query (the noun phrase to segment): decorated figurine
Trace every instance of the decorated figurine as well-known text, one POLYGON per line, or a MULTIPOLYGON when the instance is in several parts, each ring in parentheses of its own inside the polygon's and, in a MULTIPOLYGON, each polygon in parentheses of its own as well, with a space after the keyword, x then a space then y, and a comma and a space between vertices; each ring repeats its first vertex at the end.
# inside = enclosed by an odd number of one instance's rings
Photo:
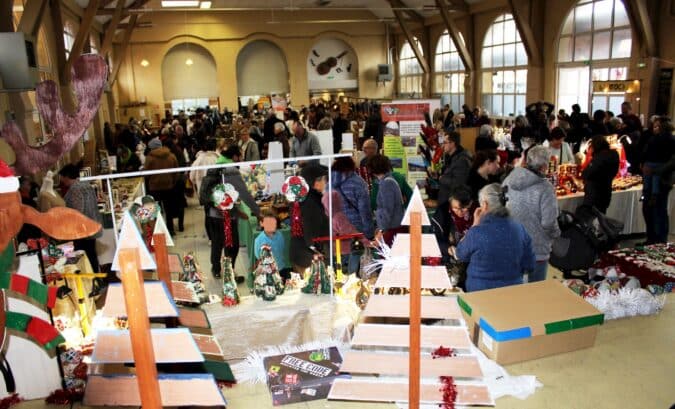
POLYGON ((223 296, 222 303, 226 306, 233 306, 239 304, 240 298, 231 261, 229 257, 222 256, 221 261, 221 268, 223 280, 223 296))
POLYGON ((211 194, 211 200, 215 208, 219 210, 223 213, 223 218, 225 239, 224 243, 225 247, 233 247, 234 243, 230 216, 229 212, 234 206, 238 200, 239 194, 235 188, 230 183, 221 183, 214 187, 211 194))
POLYGON ((152 196, 144 196, 141 200, 141 204, 134 203, 131 208, 131 213, 140 228, 146 245, 151 252, 155 252, 152 244, 152 240, 158 215, 160 211, 160 206, 154 199, 152 196))
POLYGON ((270 245, 262 245, 261 249, 259 262, 254 272, 254 292, 256 296, 261 297, 266 301, 271 301, 275 300, 277 295, 283 294, 284 290, 284 285, 271 249, 270 245))
POLYGON ((306 286, 301 290, 305 293, 312 294, 331 294, 331 279, 327 271, 324 261, 323 256, 319 254, 315 254, 311 265, 310 274, 306 286))
POLYGON ((300 203, 305 200, 309 192, 309 186, 303 177, 299 176, 289 176, 282 186, 281 191, 286 198, 288 202, 292 203, 291 218, 291 236, 298 238, 303 237, 303 231, 300 207, 300 203))

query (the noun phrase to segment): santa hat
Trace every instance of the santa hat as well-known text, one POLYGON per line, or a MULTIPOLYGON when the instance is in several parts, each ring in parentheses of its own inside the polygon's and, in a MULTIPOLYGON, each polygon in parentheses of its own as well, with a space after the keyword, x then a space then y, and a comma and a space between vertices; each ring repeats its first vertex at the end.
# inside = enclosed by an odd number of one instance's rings
POLYGON ((14 174, 12 170, 4 161, 0 159, 0 194, 5 193, 9 193, 16 192, 19 188, 19 180, 14 174))

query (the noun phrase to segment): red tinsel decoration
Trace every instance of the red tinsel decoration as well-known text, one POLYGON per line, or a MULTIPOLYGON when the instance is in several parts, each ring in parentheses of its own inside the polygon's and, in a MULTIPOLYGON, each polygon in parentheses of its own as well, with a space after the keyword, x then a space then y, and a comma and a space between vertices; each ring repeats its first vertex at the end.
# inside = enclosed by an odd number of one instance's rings
POLYGON ((435 359, 437 358, 452 357, 456 355, 453 349, 449 347, 445 348, 447 347, 440 346, 440 347, 433 351, 432 354, 432 358, 435 359))
POLYGON ((228 210, 224 210, 222 211, 223 215, 224 227, 225 243, 225 247, 232 247, 234 246, 233 239, 231 222, 230 215, 228 210))
POLYGON ((291 233, 292 237, 298 238, 302 238, 304 236, 302 223, 301 219, 300 204, 297 200, 293 204, 291 215, 291 233))
POLYGON ((439 407, 443 409, 454 409, 457 396, 457 391, 456 386, 454 382, 454 378, 450 376, 441 376, 440 380, 442 384, 442 388, 440 390, 443 395, 443 403, 439 407))
POLYGON ((85 380, 87 379, 87 373, 88 367, 86 363, 82 362, 76 366, 73 370, 73 374, 75 378, 85 380))
POLYGON ((0 400, 0 409, 6 409, 21 402, 23 400, 17 393, 13 393, 7 397, 0 400))
POLYGON ((67 389, 60 389, 53 392, 45 399, 45 402, 49 404, 66 405, 71 404, 75 402, 82 401, 84 394, 84 390, 77 388, 69 388, 67 389))
POLYGON ((231 388, 235 386, 233 385, 236 385, 236 381, 232 381, 218 380, 216 381, 219 389, 227 388, 231 388))
POLYGON ((237 301, 235 299, 228 297, 224 297, 222 301, 222 304, 225 306, 233 306, 237 305, 237 301))
POLYGON ((152 223, 146 223, 144 227, 145 231, 145 239, 146 245, 148 249, 151 253, 154 253, 154 248, 152 244, 153 232, 153 228, 152 223))
POLYGON ((423 257, 422 259, 422 263, 423 265, 434 266, 438 266, 442 265, 442 258, 440 257, 423 257))

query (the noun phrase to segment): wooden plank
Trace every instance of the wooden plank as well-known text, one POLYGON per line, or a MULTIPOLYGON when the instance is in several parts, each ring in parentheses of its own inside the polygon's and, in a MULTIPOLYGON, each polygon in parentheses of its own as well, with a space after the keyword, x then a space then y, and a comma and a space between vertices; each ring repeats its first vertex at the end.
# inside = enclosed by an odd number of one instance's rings
MULTIPOLYGON (((165 407, 174 406, 216 406, 221 407, 227 405, 212 374, 165 374, 158 377, 161 394, 161 406, 165 407)), ((141 406, 136 376, 132 375, 111 376, 93 375, 89 374, 83 403, 88 406, 141 406)))
POLYGON ((195 290, 193 285, 189 282, 179 281, 171 281, 173 297, 175 301, 200 304, 200 299, 195 290))
MULTIPOLYGON (((403 266, 395 263, 389 263, 384 265, 376 283, 374 287, 389 287, 410 288, 410 279, 407 266, 403 266)), ((452 288, 445 266, 422 266, 421 271, 421 288, 452 288)))
POLYGON ((158 279, 164 283, 169 291, 171 297, 173 297, 173 287, 171 281, 171 275, 169 267, 169 261, 166 243, 165 234, 153 234, 155 252, 154 256, 157 267, 157 271, 158 279))
MULTIPOLYGON (((333 385, 328 396, 328 400, 339 400, 385 402, 404 402, 408 400, 408 382, 387 382, 374 380, 352 379, 338 378, 333 381, 333 385)), ((457 394, 455 405, 472 405, 495 406, 487 386, 481 384, 456 384, 457 394)), ((436 404, 443 403, 442 384, 422 384, 420 390, 420 399, 421 403, 436 404)))
MULTIPOLYGON (((351 342, 352 347, 375 347, 408 348, 409 327, 405 325, 375 324, 359 324, 355 329, 354 335, 351 342)), ((462 327, 436 326, 421 326, 421 348, 430 349, 436 349, 441 346, 448 347, 455 349, 471 349, 471 342, 466 328, 462 327)))
POLYGON ((179 317, 178 320, 180 325, 186 327, 193 328, 210 329, 211 327, 207 314, 203 310, 194 308, 187 308, 179 307, 178 310, 179 317))
POLYGON ((214 335, 196 334, 192 334, 193 339, 201 353, 208 356, 213 357, 223 358, 224 354, 220 345, 216 339, 214 335))
POLYGON ((168 255, 169 261, 169 272, 179 274, 183 273, 183 266, 180 255, 175 253, 171 253, 168 255))
MULTIPOLYGON (((409 295, 372 295, 362 315, 366 317, 378 317, 409 318, 409 295)), ((426 296, 421 298, 421 317, 427 319, 460 319, 462 316, 455 296, 444 297, 426 296)))
MULTIPOLYGON (((361 374, 371 374, 395 376, 408 376, 408 361, 409 357, 407 353, 390 353, 355 351, 348 351, 343 356, 343 361, 340 367, 340 373, 361 374)), ((429 355, 420 357, 420 376, 427 378, 431 377, 436 378, 443 376, 452 376, 456 378, 482 378, 483 374, 477 358, 473 356, 462 356, 441 358, 435 359, 429 355)))
POLYGON ((128 314, 128 323, 134 362, 136 369, 136 378, 142 407, 149 409, 161 407, 161 397, 157 374, 156 362, 154 353, 149 325, 148 310, 145 293, 143 279, 139 271, 140 265, 140 257, 137 249, 122 249, 119 254, 119 261, 121 269, 121 279, 124 292, 125 303, 128 314))
MULTIPOLYGON (((400 256, 408 256, 410 253, 410 234, 400 233, 395 236, 391 249, 391 255, 395 257, 400 256)), ((434 234, 422 234, 421 239, 421 244, 422 250, 421 257, 441 257, 441 253, 434 234)))
MULTIPOLYGON (((176 363, 203 362, 204 358, 195 339, 187 328, 165 329, 151 329, 152 344, 157 363, 176 363)), ((123 330, 103 330, 98 332, 94 349, 91 359, 93 363, 127 363, 134 362, 134 357, 132 351, 129 331, 123 330)))
POLYGON ((421 334, 421 273, 422 251, 421 214, 418 210, 410 214, 410 272, 409 276, 410 284, 410 308, 409 351, 408 357, 409 365, 408 371, 409 383, 409 405, 411 409, 419 409, 420 400, 421 365, 420 356, 421 334))
MULTIPOLYGON (((148 314, 150 318, 161 317, 178 317, 178 311, 163 282, 157 281, 151 281, 144 284, 145 296, 148 301, 148 314)), ((120 284, 109 284, 107 292, 106 301, 104 306, 102 312, 105 317, 126 317, 127 315, 122 288, 120 284)))

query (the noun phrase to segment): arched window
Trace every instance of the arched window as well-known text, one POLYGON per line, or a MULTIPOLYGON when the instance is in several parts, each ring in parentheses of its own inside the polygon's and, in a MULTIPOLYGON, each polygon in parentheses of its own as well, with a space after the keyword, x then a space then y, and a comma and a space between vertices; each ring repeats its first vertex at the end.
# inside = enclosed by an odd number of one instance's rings
MULTIPOLYGON (((400 94, 405 94, 409 95, 416 94, 421 95, 422 91, 423 71, 416 57, 410 44, 406 41, 401 50, 399 61, 399 90, 400 94)), ((420 41, 415 37, 413 38, 417 45, 418 49, 423 53, 420 41)))
POLYGON ((216 61, 210 52, 200 45, 188 42, 176 45, 169 50, 164 57, 161 68, 164 100, 171 103, 172 111, 177 114, 180 110, 191 111, 197 108, 209 105, 209 99, 218 97, 218 86, 216 61))
POLYGON ((74 42, 76 32, 72 22, 66 21, 64 24, 64 31, 63 35, 66 59, 68 59, 74 42))
POLYGON ((520 36, 511 14, 505 14, 498 17, 487 31, 483 44, 481 63, 482 67, 482 106, 494 117, 512 117, 517 115, 524 114, 526 105, 527 73, 528 58, 520 36))
MULTIPOLYGON (((451 108, 458 112, 464 103, 464 74, 465 68, 458 51, 447 30, 439 38, 436 48, 435 62, 434 67, 435 73, 434 90, 436 94, 448 95, 451 108)), ((460 40, 463 41, 460 33, 460 40)))
POLYGON ((592 81, 623 80, 627 79, 627 73, 632 47, 632 39, 630 23, 623 2, 619 0, 580 0, 570 12, 565 20, 559 37, 557 61, 558 73, 557 104, 559 108, 569 110, 572 104, 579 104, 583 111, 593 112, 598 109, 620 111, 620 105, 625 99, 624 94, 592 94, 592 81))

